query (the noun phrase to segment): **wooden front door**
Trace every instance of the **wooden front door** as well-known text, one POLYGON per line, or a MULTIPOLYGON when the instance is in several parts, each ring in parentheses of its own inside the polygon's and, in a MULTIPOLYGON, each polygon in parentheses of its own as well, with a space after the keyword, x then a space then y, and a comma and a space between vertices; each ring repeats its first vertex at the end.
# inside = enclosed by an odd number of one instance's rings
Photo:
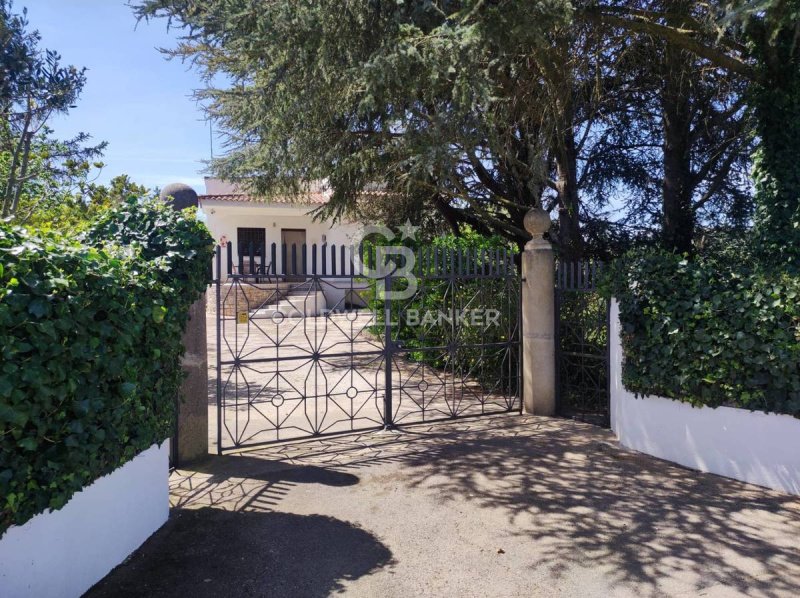
POLYGON ((306 229, 281 229, 281 241, 285 257, 282 263, 285 265, 283 272, 286 276, 286 280, 292 282, 301 282, 305 280, 303 273, 303 247, 306 242, 306 229))

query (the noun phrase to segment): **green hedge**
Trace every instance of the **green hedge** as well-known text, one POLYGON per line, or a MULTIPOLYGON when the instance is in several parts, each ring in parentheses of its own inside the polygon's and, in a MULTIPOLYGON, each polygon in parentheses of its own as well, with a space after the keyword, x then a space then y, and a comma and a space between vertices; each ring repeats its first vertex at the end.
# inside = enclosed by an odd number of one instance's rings
POLYGON ((37 237, 21 229, 0 224, 0 338, 3 359, 0 368, 0 535, 10 524, 22 524, 40 511, 62 507, 76 491, 120 466, 141 451, 171 435, 174 423, 175 404, 183 377, 179 362, 183 351, 181 338, 189 306, 204 289, 213 245, 206 228, 191 215, 177 213, 157 202, 140 203, 132 200, 103 216, 80 241, 63 241, 50 236, 37 237))
POLYGON ((744 263, 733 263, 732 258, 687 260, 669 253, 651 251, 632 254, 614 264, 606 291, 619 299, 624 356, 623 381, 628 389, 640 395, 659 395, 699 405, 716 406, 725 405, 760 411, 782 413, 800 417, 800 279, 785 273, 764 271, 744 263))

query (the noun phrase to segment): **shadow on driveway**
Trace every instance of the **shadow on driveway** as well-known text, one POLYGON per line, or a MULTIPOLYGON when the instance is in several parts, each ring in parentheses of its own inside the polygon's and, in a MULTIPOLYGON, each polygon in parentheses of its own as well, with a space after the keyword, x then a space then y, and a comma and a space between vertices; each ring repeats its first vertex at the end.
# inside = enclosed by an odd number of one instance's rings
POLYGON ((177 471, 171 476, 172 518, 168 524, 88 596, 323 596, 343 591, 354 596, 626 596, 800 597, 800 498, 710 475, 703 474, 619 448, 608 431, 569 421, 528 416, 500 416, 405 428, 401 433, 364 434, 274 446, 243 455, 217 457, 190 471, 177 471))
MULTIPOLYGON (((466 434, 462 431, 434 442, 422 440, 425 451, 401 450, 405 485, 438 495, 444 509, 465 499, 477 512, 503 511, 508 532, 532 548, 526 560, 529 567, 546 570, 551 581, 568 580, 574 567, 597 569, 614 589, 626 588, 641 596, 693 594, 713 589, 712 595, 800 596, 800 498, 717 476, 701 473, 617 447, 605 430, 555 420, 544 424, 540 433, 502 423, 490 433, 466 434)), ((358 462, 343 471, 360 469, 358 462)))
POLYGON ((167 524, 141 547, 129 561, 87 593, 88 598, 184 596, 188 598, 256 596, 295 596, 324 597, 341 590, 341 582, 356 579, 391 563, 391 552, 371 534, 353 525, 330 517, 318 515, 299 515, 276 512, 233 512, 210 508, 194 509, 174 509, 167 524))
MULTIPOLYGON (((391 506, 444 541, 430 542, 420 562, 453 548, 448 539, 451 528, 459 526, 475 545, 503 542, 505 563, 518 573, 518 582, 504 595, 523 595, 526 588, 542 584, 540 595, 625 595, 648 596, 698 595, 800 596, 800 498, 713 475, 701 473, 618 447, 609 431, 576 422, 528 416, 500 416, 446 424, 409 427, 402 433, 382 440, 379 436, 335 439, 306 447, 277 447, 254 452, 260 458, 302 464, 322 463, 339 471, 355 473, 378 494, 389 485, 403 488, 391 506), (423 522, 423 503, 438 515, 423 522)), ((384 532, 375 520, 353 516, 353 520, 379 532, 392 549, 399 566, 394 569, 396 578, 413 571, 415 557, 401 550, 407 542, 384 532)), ((464 586, 495 574, 491 567, 476 557, 463 577, 464 586)), ((487 584, 489 595, 503 595, 496 584, 487 584)), ((458 585, 460 573, 449 581, 458 585)))

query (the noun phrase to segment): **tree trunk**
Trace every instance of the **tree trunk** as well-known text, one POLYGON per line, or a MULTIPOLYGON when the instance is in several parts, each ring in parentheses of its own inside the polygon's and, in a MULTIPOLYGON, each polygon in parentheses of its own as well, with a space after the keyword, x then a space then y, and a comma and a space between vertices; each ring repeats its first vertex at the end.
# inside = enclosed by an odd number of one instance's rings
POLYGON ((32 108, 29 101, 29 108, 26 114, 21 135, 14 149, 6 183, 3 193, 3 203, 2 218, 13 216, 16 208, 14 198, 19 196, 17 189, 18 184, 17 177, 17 169, 19 168, 20 156, 27 144, 29 154, 30 144, 28 138, 29 130, 32 119, 32 108))
POLYGON ((449 226, 454 236, 459 237, 461 234, 461 229, 457 214, 453 208, 438 194, 433 195, 433 202, 436 208, 443 217, 449 226))
POLYGON ((16 181, 16 173, 19 166, 19 159, 23 148, 26 131, 24 131, 22 136, 18 141, 14 149, 9 167, 8 177, 3 192, 3 204, 2 217, 4 218, 13 215, 12 209, 12 205, 16 181))
POLYGON ((27 176, 32 138, 32 133, 28 132, 24 134, 24 143, 22 153, 22 159, 17 184, 14 190, 13 199, 11 209, 11 214, 16 215, 24 182, 27 176))
POLYGON ((664 70, 664 85, 661 98, 663 131, 662 238, 664 249, 682 253, 691 253, 694 233, 695 215, 692 205, 691 141, 690 136, 692 119, 690 97, 691 92, 689 80, 692 75, 689 71, 691 64, 683 50, 668 44, 665 49, 664 70))
POLYGON ((556 174, 556 185, 559 203, 559 241, 561 258, 569 261, 580 259, 583 255, 583 242, 580 225, 580 198, 578 190, 577 169, 577 152, 572 125, 561 135, 559 146, 555 152, 556 174))

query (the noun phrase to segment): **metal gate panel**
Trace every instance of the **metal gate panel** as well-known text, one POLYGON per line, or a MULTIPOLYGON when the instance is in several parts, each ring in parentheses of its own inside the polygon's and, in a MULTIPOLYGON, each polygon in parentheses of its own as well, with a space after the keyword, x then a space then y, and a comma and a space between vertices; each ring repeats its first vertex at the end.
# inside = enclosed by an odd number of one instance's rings
POLYGON ((556 388, 557 409, 560 415, 604 426, 610 425, 609 328, 609 301, 600 295, 597 286, 603 267, 601 263, 584 261, 580 262, 558 262, 556 277, 556 388))
POLYGON ((510 253, 502 250, 450 250, 426 248, 416 252, 413 269, 401 276, 395 270, 376 276, 374 267, 379 258, 377 247, 327 246, 275 246, 249 250, 267 259, 239 259, 239 267, 234 267, 230 244, 225 252, 218 248, 215 263, 217 342, 217 434, 219 451, 288 440, 469 416, 520 411, 520 281, 510 253), (381 299, 382 293, 406 288, 411 277, 417 290, 403 299, 381 299), (290 280, 283 274, 292 263, 290 280), (296 272, 303 272, 303 280, 298 282, 296 272))

